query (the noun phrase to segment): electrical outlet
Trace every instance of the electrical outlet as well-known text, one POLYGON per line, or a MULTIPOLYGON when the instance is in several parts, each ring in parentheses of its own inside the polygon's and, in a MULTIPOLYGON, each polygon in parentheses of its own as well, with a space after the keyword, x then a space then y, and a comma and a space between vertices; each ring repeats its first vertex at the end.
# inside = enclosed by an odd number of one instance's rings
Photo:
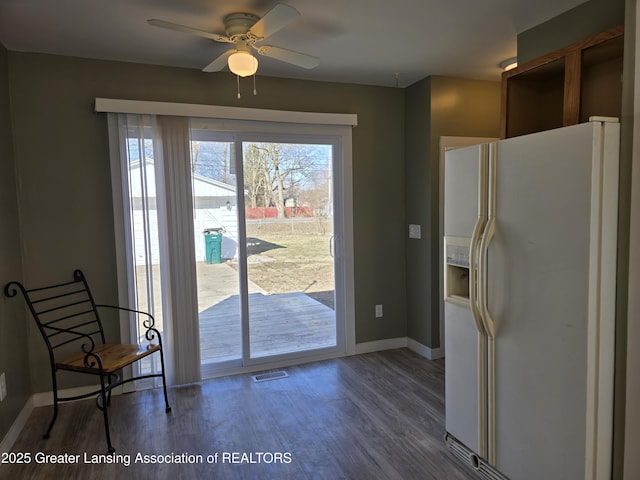
POLYGON ((383 317, 383 305, 381 304, 379 304, 375 306, 375 316, 376 318, 383 317))
POLYGON ((7 395, 7 390, 6 386, 5 373, 1 373, 3 374, 0 374, 0 401, 3 401, 4 399, 7 395))

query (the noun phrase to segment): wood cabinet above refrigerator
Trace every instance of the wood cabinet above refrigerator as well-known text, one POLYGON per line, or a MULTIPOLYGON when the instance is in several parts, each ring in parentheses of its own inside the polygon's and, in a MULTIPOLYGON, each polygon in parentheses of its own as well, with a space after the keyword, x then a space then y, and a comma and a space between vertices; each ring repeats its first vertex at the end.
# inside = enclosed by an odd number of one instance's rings
POLYGON ((619 26, 605 31, 585 40, 573 44, 530 61, 502 74, 501 115, 501 139, 587 122, 590 116, 621 117, 624 28, 619 26))

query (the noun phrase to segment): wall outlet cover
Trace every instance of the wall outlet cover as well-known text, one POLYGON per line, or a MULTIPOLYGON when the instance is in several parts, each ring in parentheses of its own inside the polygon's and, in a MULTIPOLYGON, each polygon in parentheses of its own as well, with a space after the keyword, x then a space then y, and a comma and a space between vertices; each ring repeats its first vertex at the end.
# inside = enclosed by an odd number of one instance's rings
POLYGON ((420 239, 421 237, 421 227, 420 225, 410 224, 409 227, 409 238, 420 239))
POLYGON ((381 304, 375 306, 375 314, 376 318, 382 317, 383 315, 383 305, 381 304))

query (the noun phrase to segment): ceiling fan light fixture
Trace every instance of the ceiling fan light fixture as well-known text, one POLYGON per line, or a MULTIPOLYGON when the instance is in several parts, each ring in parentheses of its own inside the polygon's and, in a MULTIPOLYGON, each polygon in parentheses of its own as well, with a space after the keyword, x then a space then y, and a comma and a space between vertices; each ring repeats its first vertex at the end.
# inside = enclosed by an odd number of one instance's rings
POLYGON ((250 52, 244 51, 237 51, 229 56, 228 61, 228 65, 231 72, 241 77, 247 77, 255 74, 258 68, 258 60, 250 52))

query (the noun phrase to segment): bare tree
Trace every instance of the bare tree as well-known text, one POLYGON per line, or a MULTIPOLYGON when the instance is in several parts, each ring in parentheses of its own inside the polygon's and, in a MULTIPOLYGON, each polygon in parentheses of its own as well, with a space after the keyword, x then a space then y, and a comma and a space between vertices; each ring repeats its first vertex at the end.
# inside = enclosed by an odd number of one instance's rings
POLYGON ((278 218, 284 218, 286 214, 285 203, 288 198, 298 198, 303 190, 315 188, 316 182, 326 182, 326 173, 319 175, 319 171, 326 171, 326 151, 322 154, 316 146, 281 143, 251 143, 245 148, 244 169, 244 179, 248 205, 255 206, 261 203, 265 206, 272 206, 276 208, 278 218))
POLYGON ((250 144, 245 151, 244 168, 244 179, 247 203, 250 208, 256 208, 259 204, 268 205, 264 196, 266 180, 264 176, 264 160, 259 149, 254 144, 250 144))

